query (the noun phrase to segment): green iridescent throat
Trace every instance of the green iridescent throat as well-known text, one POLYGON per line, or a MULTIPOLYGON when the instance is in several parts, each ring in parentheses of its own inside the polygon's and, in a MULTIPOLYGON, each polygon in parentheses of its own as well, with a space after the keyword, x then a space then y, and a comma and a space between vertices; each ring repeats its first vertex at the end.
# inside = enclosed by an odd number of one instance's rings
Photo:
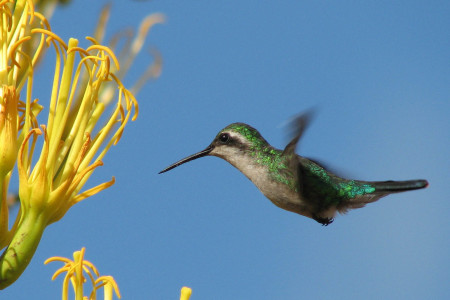
POLYGON ((288 159, 282 155, 282 151, 272 148, 257 130, 245 124, 236 123, 229 126, 224 130, 232 130, 238 133, 251 143, 250 155, 255 158, 255 162, 259 164, 267 167, 270 175, 273 179, 288 186, 292 190, 297 191, 297 187, 296 180, 286 164, 288 159))

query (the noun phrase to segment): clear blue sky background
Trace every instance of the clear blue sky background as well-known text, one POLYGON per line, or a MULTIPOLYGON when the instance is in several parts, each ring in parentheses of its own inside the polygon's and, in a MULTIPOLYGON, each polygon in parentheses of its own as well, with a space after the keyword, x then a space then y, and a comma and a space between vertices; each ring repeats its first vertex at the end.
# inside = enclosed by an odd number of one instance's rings
MULTIPOLYGON (((113 148, 86 186, 92 186, 116 176, 117 183, 111 188, 73 207, 62 220, 48 228, 29 267, 18 281, 0 294, 0 299, 57 299, 61 293, 62 277, 53 283, 50 279, 59 264, 42 265, 44 260, 52 256, 72 256, 72 252, 86 246, 86 258, 95 264, 102 274, 115 276, 124 299, 177 299, 183 284, 193 288, 193 299, 450 299, 450 202, 448 190, 450 175, 450 3, 446 1, 283 1, 155 1, 114 1, 109 36, 124 26, 137 27, 144 16, 152 12, 165 12, 169 21, 151 31, 148 46, 157 46, 164 56, 164 69, 160 79, 147 85, 138 96, 141 111, 138 120, 128 126, 119 146, 113 148), (233 122, 246 122, 257 128, 268 141, 280 149, 286 144, 285 121, 295 114, 314 106, 318 108, 317 116, 302 139, 299 151, 302 155, 320 159, 350 177, 367 180, 400 180, 424 178, 429 180, 430 188, 390 196, 366 207, 338 217, 332 225, 324 227, 309 219, 277 208, 258 191, 256 187, 234 168, 218 158, 202 158, 162 175, 156 174, 164 167, 207 146, 220 129, 233 122)), ((71 36, 82 38, 92 32, 103 1, 74 1, 70 6, 57 10, 52 20, 52 28, 66 40, 71 36)), ((129 77, 131 83, 149 59, 142 54, 139 65, 129 77)), ((47 89, 35 86, 35 95, 45 104, 47 89)))

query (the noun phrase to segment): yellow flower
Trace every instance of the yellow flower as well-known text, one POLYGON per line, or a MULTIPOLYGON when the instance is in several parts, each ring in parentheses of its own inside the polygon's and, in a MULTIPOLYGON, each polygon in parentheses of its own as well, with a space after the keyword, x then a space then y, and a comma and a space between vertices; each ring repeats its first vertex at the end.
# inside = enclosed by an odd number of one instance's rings
POLYGON ((98 45, 89 46, 86 50, 78 47, 78 41, 72 38, 67 46, 49 31, 36 28, 31 31, 48 35, 58 52, 47 127, 35 128, 29 132, 21 146, 18 155, 19 195, 22 202, 22 208, 27 208, 27 204, 35 210, 45 211, 47 225, 60 219, 72 205, 114 184, 114 179, 89 190, 79 193, 84 184, 94 169, 102 164, 101 160, 111 146, 118 142, 126 124, 132 116, 132 108, 137 109, 137 103, 134 97, 109 70, 110 60, 119 65, 114 55, 108 48, 98 45), (115 108, 111 114, 107 116, 108 120, 105 127, 95 130, 96 123, 105 112, 105 105, 98 97, 100 89, 111 81, 115 82, 120 93, 115 108), (44 142, 39 159, 32 169, 31 163, 32 150, 27 153, 28 147, 35 148, 36 135, 44 135, 44 142), (89 79, 83 87, 77 82, 82 72, 89 73, 89 79), (75 57, 78 53, 81 59, 75 68, 75 57), (75 96, 76 89, 80 91, 79 95, 75 96), (29 141, 34 136, 33 142, 29 141))
MULTIPOLYGON (((8 246, 0 259, 0 289, 7 287, 17 279, 31 260, 46 226, 61 219, 71 206, 113 185, 114 179, 86 190, 81 190, 96 168, 102 165, 102 160, 108 150, 120 140, 126 124, 137 117, 138 105, 134 95, 122 85, 119 61, 111 49, 100 44, 95 38, 87 37, 92 46, 80 48, 78 40, 71 38, 67 44, 51 30, 49 23, 43 15, 35 11, 32 0, 0 1, 0 194, 0 248, 8 246), (49 87, 51 91, 46 125, 38 125, 36 117, 43 108, 37 100, 31 100, 35 68, 50 45, 56 52, 53 82, 49 87), (20 210, 13 227, 8 231, 7 189, 12 170, 17 160, 19 181, 20 210), (100 127, 99 121, 106 123, 100 127)), ((140 27, 146 30, 162 18, 153 16, 140 27)), ((124 63, 128 68, 142 45, 131 47, 134 54, 131 61, 124 63)), ((106 22, 101 22, 96 33, 101 37, 106 22)), ((137 36, 133 45, 141 43, 146 38, 142 34, 137 36)), ((105 9, 100 20, 109 12, 105 9)))
POLYGON ((181 289, 180 300, 189 300, 192 293, 192 290, 188 287, 184 287, 181 289))
MULTIPOLYGON (((64 266, 57 270, 52 277, 52 280, 54 280, 63 273, 66 272, 63 282, 62 300, 67 300, 69 297, 69 282, 71 283, 77 300, 87 299, 91 300, 95 300, 97 296, 97 291, 102 287, 104 287, 104 299, 108 300, 113 298, 113 293, 115 293, 120 300, 121 296, 117 284, 112 276, 100 276, 98 270, 91 262, 84 260, 85 249, 84 247, 79 251, 75 251, 73 254, 73 261, 67 258, 61 257, 52 257, 46 260, 44 264, 56 261, 60 261, 64 263, 64 266), (92 291, 88 297, 84 297, 84 285, 87 280, 88 277, 92 286, 92 291)), ((189 300, 192 293, 191 289, 187 287, 182 287, 180 295, 180 300, 189 300)))
POLYGON ((74 261, 63 257, 54 257, 47 259, 43 264, 47 264, 54 261, 60 261, 64 263, 64 266, 57 270, 51 279, 54 280, 61 274, 66 272, 63 284, 62 300, 67 300, 69 296, 69 281, 72 284, 76 299, 83 299, 84 291, 83 286, 86 281, 85 273, 90 280, 92 287, 92 291, 89 296, 89 298, 85 297, 86 299, 95 300, 97 296, 97 291, 102 287, 104 287, 104 299, 113 299, 113 293, 115 293, 120 300, 121 296, 117 284, 112 276, 99 276, 99 273, 97 269, 91 262, 84 260, 85 248, 83 247, 80 251, 76 251, 73 253, 74 261))

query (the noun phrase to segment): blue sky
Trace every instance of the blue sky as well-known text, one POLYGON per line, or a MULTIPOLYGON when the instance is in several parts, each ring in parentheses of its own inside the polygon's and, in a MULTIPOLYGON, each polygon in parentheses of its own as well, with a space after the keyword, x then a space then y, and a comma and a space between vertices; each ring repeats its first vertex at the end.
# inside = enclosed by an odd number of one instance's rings
MULTIPOLYGON (((73 207, 62 220, 48 227, 30 266, 16 283, 0 293, 0 299, 29 299, 31 290, 35 299, 59 299, 61 292, 62 278, 53 283, 50 278, 59 265, 55 263, 45 266, 42 261, 52 256, 72 256, 72 252, 86 246, 86 258, 95 264, 102 274, 115 276, 124 299, 177 299, 183 284, 193 288, 192 299, 450 299, 450 230, 448 185, 450 177, 450 34, 450 3, 446 1, 387 1, 379 2, 357 1, 270 1, 114 1, 108 36, 126 26, 137 27, 144 16, 152 12, 161 12, 167 15, 167 23, 154 28, 149 37, 148 46, 156 46, 164 54, 163 76, 145 86, 138 96, 141 111, 138 120, 128 126, 119 145, 111 149, 102 166, 87 183, 88 188, 116 176, 116 184, 111 188, 73 207), (331 226, 323 227, 309 219, 277 208, 258 191, 256 187, 234 168, 218 158, 202 158, 161 175, 156 174, 164 167, 207 146, 219 130, 234 121, 252 124, 274 147, 283 148, 286 143, 285 121, 295 114, 312 107, 317 107, 316 117, 301 141, 298 150, 301 155, 319 159, 350 177, 365 180, 401 180, 425 178, 431 183, 427 189, 393 195, 337 218, 331 226)), ((81 1, 74 1, 71 5, 57 10, 52 20, 52 29, 66 40, 72 35, 81 39, 93 31, 98 13, 105 1, 92 1, 88 7, 81 1)), ((141 54, 140 63, 129 77, 130 84, 149 59, 141 54)), ((45 88, 36 87, 34 97, 45 103, 45 88)))

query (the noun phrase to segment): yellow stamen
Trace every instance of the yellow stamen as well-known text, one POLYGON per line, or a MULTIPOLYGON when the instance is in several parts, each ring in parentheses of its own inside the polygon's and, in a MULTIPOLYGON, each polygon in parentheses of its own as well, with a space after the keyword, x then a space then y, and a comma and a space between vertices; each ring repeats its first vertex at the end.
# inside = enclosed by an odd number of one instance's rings
POLYGON ((114 292, 118 298, 121 298, 120 292, 117 284, 112 276, 100 276, 98 270, 91 262, 84 260, 85 249, 84 247, 79 251, 75 251, 73 255, 74 259, 73 261, 63 257, 53 257, 48 259, 43 263, 46 264, 56 261, 60 261, 64 263, 64 266, 57 270, 52 277, 53 281, 62 273, 67 272, 63 282, 63 299, 68 299, 69 280, 74 290, 76 299, 81 299, 83 296, 83 286, 86 281, 86 278, 84 274, 87 274, 92 286, 92 291, 90 294, 89 299, 96 299, 97 291, 104 286, 104 293, 105 299, 112 299, 114 292))

